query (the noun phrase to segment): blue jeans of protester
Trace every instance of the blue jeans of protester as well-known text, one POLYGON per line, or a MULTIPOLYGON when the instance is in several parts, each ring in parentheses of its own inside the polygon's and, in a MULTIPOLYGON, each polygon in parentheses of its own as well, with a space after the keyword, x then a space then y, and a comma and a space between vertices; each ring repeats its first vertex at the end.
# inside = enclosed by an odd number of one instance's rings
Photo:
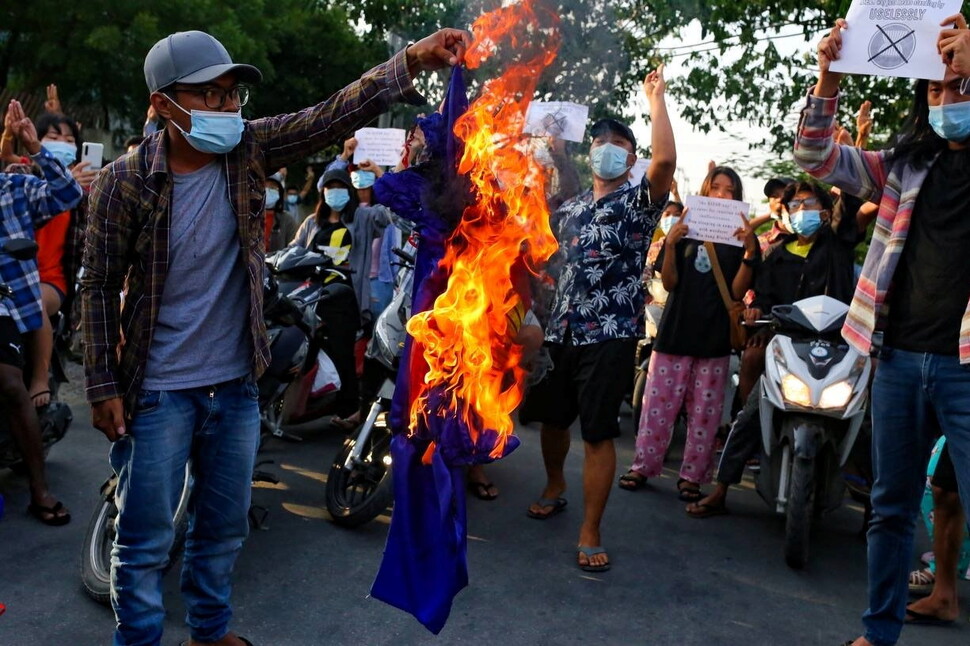
POLYGON ((110 451, 111 465, 118 477, 116 499, 119 512, 111 562, 111 600, 118 624, 113 643, 117 646, 159 645, 163 630, 162 575, 174 537, 173 517, 182 491, 186 462, 192 460, 192 488, 188 509, 189 525, 184 554, 181 587, 187 610, 186 620, 194 640, 213 643, 226 635, 232 612, 229 604, 232 569, 247 533, 252 471, 259 438, 258 390, 248 377, 208 387, 171 391, 141 391, 127 435, 115 442, 110 451))
POLYGON ((872 450, 875 478, 871 496, 873 515, 868 534, 868 583, 869 607, 863 616, 867 639, 876 646, 888 646, 896 643, 903 627, 908 596, 908 577, 913 553, 914 531, 925 484, 927 462, 933 441, 927 419, 934 414, 950 448, 964 507, 970 513, 970 365, 960 365, 958 357, 910 352, 887 348, 881 353, 872 388, 873 445, 872 450))
POLYGON ((394 282, 385 282, 377 278, 370 278, 370 309, 375 321, 390 303, 393 297, 394 289, 394 282))

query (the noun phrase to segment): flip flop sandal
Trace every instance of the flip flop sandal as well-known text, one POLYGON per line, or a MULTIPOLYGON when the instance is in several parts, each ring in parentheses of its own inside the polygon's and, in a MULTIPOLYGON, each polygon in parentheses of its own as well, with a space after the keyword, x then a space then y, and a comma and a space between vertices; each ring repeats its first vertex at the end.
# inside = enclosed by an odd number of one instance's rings
POLYGON ((60 515, 58 514, 65 508, 59 500, 54 506, 48 507, 34 503, 29 504, 27 510, 28 513, 42 523, 49 526, 63 526, 69 523, 71 519, 71 515, 67 513, 60 515))
POLYGON ((711 505, 698 502, 694 502, 692 507, 689 506, 685 511, 689 517, 700 519, 723 515, 728 515, 730 512, 725 504, 717 505, 711 505), (691 508, 698 510, 700 510, 695 512, 690 511, 691 508))
POLYGON ((704 496, 699 485, 695 485, 684 479, 679 479, 677 483, 678 496, 681 501, 691 503, 698 502, 705 497, 704 496), (688 486, 681 486, 685 484, 688 486))
POLYGON ((561 497, 556 499, 548 498, 541 498, 537 500, 535 504, 542 508, 548 507, 552 507, 551 511, 543 513, 541 512, 535 512, 531 509, 527 509, 527 515, 531 518, 539 520, 545 520, 554 515, 564 510, 567 505, 567 500, 561 497))
POLYGON ((928 595, 932 592, 935 582, 935 574, 928 568, 924 568, 919 570, 915 570, 910 573, 908 579, 908 590, 910 594, 919 595, 928 595))
POLYGON ((495 486, 494 483, 489 482, 485 483, 481 482, 469 481, 466 486, 469 492, 474 496, 480 500, 486 501, 490 501, 494 500, 498 497, 497 493, 491 493, 488 491, 495 486))
POLYGON ((618 486, 622 489, 630 491, 636 491, 645 488, 649 479, 638 472, 631 470, 618 478, 618 486))
MULTIPOLYGON (((239 639, 247 646, 253 646, 253 645, 249 640, 244 637, 238 636, 239 639)), ((186 640, 182 642, 181 642, 180 646, 189 646, 190 640, 186 640)))
POLYGON ((609 570, 611 566, 610 562, 600 565, 592 565, 591 560, 594 555, 605 554, 606 550, 602 546, 594 547, 578 546, 579 553, 586 556, 587 562, 585 565, 578 563, 579 567, 586 572, 604 572, 609 570))
POLYGON ((35 408, 40 409, 45 407, 49 405, 50 401, 44 404, 39 405, 35 403, 36 398, 46 395, 50 398, 51 394, 52 394, 50 390, 44 390, 30 396, 31 401, 35 408))
POLYGON ((945 626, 952 625, 955 621, 940 618, 933 615, 921 613, 907 608, 904 623, 910 625, 937 626, 945 626))

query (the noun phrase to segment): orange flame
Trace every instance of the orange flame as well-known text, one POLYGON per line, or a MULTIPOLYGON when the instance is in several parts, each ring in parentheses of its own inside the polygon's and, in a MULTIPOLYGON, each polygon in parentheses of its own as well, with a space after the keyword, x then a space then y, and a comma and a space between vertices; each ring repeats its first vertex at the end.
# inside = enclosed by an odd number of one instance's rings
POLYGON ((449 271, 448 287, 436 300, 432 309, 412 317, 406 328, 421 348, 429 369, 411 409, 410 426, 413 433, 421 419, 432 414, 427 396, 431 388, 445 387, 449 409, 459 413, 476 441, 482 429, 496 429, 500 438, 490 456, 500 458, 507 438, 514 430, 511 414, 522 399, 524 370, 520 366, 521 348, 513 343, 517 326, 510 321, 510 314, 522 304, 512 282, 512 266, 520 259, 531 269, 544 263, 558 247, 551 230, 545 194, 545 170, 520 145, 526 110, 533 97, 541 72, 555 60, 560 42, 558 16, 541 0, 527 0, 481 15, 472 27, 476 42, 466 54, 465 65, 475 69, 496 53, 501 44, 506 44, 516 58, 501 76, 485 83, 480 95, 456 123, 453 131, 465 144, 458 171, 472 182, 475 205, 468 207, 448 243, 441 267, 449 271))

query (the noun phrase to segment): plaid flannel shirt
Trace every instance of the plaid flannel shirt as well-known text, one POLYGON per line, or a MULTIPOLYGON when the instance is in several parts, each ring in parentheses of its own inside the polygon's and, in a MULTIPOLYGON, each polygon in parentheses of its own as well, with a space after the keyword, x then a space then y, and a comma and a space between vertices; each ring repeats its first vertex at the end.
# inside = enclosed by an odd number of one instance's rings
MULTIPOLYGON (((30 175, 0 173, 0 241, 21 238, 33 239, 35 230, 57 215, 79 203, 83 195, 82 190, 69 171, 47 151, 43 149, 32 157, 43 172, 44 180, 30 175)), ((10 299, 0 299, 0 316, 10 316, 22 334, 40 328, 43 323, 38 269, 36 260, 20 261, 0 253, 0 281, 8 285, 14 293, 10 299)))
MULTIPOLYGON (((153 134, 135 150, 107 166, 95 181, 89 200, 81 293, 87 398, 92 403, 123 396, 126 414, 130 414, 142 381, 167 271, 173 181, 168 167, 167 136, 163 131, 153 134), (125 291, 124 309, 119 316, 121 290, 125 291)), ((412 86, 403 51, 321 103, 297 113, 247 121, 240 144, 223 157, 231 204, 237 217, 241 258, 246 268, 250 291, 249 324, 254 343, 253 370, 257 378, 265 370, 270 358, 262 307, 264 187, 266 173, 296 162, 344 138, 400 100, 419 105, 426 101, 412 86)))
MULTIPOLYGON (((847 145, 835 145, 832 138, 838 98, 821 98, 810 95, 802 114, 795 146, 795 161, 812 176, 837 186, 843 190, 864 200, 879 203, 879 209, 872 240, 842 334, 848 343, 865 355, 871 351, 873 331, 883 328, 888 312, 888 295, 898 263, 903 251, 919 191, 929 173, 931 165, 917 169, 904 160, 888 163, 892 151, 867 151, 847 145)), ((970 304, 969 302, 960 327, 959 353, 961 364, 970 364, 970 304)))

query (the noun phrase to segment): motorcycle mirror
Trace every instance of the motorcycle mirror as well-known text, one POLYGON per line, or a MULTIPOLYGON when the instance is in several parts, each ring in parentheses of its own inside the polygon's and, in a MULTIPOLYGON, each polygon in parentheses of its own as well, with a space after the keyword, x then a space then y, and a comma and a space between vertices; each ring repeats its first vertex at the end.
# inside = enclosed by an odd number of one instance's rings
POLYGON ((34 240, 26 238, 16 238, 4 242, 2 246, 2 252, 18 260, 23 261, 32 259, 37 255, 38 245, 34 240))

